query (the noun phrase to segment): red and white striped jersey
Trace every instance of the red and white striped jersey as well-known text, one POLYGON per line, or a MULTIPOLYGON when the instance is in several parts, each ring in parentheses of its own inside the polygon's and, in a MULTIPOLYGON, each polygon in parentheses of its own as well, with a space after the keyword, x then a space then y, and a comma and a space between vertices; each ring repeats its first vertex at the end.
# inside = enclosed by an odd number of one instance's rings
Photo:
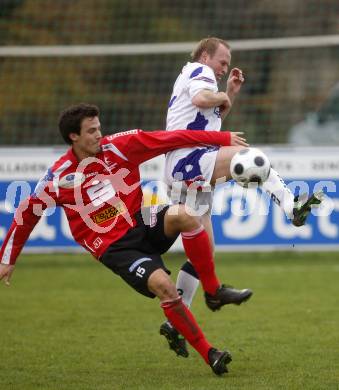
POLYGON ((19 205, 16 211, 13 222, 7 234, 0 252, 0 264, 14 264, 31 232, 46 208, 61 206, 65 211, 74 239, 95 257, 99 258, 111 244, 125 235, 127 231, 135 225, 135 214, 140 210, 142 202, 142 193, 140 181, 139 165, 143 162, 173 149, 198 145, 213 145, 230 146, 230 132, 180 130, 171 132, 162 131, 146 132, 139 130, 132 130, 101 138, 101 150, 96 156, 87 158, 79 162, 73 152, 72 147, 47 171, 45 176, 39 181, 33 193, 19 205))

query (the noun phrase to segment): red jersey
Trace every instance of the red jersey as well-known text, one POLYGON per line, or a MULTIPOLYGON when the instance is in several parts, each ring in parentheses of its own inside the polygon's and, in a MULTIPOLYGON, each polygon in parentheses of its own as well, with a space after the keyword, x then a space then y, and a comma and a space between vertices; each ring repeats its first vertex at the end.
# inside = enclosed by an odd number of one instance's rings
POLYGON ((87 158, 79 162, 73 152, 72 147, 49 169, 46 174, 38 183, 32 195, 21 203, 16 211, 13 222, 7 234, 0 252, 0 264, 14 264, 31 232, 46 208, 61 206, 65 211, 74 240, 91 253, 94 257, 99 258, 111 244, 120 239, 131 228, 136 225, 135 214, 141 209, 142 201, 142 192, 140 180, 139 165, 145 161, 174 149, 199 145, 215 145, 230 146, 230 132, 213 132, 181 130, 169 132, 162 131, 146 132, 139 130, 132 130, 101 138, 101 151, 96 156, 87 158))

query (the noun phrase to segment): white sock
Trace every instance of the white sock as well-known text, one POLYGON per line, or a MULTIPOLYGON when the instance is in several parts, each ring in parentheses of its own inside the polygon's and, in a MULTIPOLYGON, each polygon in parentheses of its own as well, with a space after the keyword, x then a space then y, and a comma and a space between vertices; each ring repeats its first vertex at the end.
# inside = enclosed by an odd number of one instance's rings
POLYGON ((199 285, 199 280, 193 276, 186 272, 182 270, 180 270, 178 274, 176 285, 176 287, 179 293, 182 297, 183 301, 187 307, 190 307, 195 294, 199 285))
POLYGON ((293 219, 294 196, 283 180, 275 170, 271 168, 270 173, 266 181, 262 185, 263 189, 269 194, 271 198, 285 213, 289 219, 293 219))

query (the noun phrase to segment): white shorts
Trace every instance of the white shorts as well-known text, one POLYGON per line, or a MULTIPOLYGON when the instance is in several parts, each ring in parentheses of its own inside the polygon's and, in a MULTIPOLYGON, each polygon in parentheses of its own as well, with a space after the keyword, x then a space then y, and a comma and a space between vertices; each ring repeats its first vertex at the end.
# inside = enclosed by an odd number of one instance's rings
POLYGON ((212 205, 213 193, 213 188, 210 184, 214 169, 217 155, 219 147, 204 147, 202 148, 187 148, 177 150, 167 153, 166 157, 165 174, 165 179, 168 186, 168 195, 174 204, 182 203, 187 205, 192 209, 202 215, 210 211, 212 205))

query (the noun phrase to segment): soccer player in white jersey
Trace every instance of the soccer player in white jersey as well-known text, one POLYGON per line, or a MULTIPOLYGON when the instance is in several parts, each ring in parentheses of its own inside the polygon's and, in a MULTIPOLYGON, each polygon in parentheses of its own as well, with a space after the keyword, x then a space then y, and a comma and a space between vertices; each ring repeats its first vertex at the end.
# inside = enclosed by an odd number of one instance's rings
MULTIPOLYGON (((175 83, 168 107, 166 131, 171 131, 177 129, 200 130, 213 131, 221 129, 222 121, 229 112, 236 97, 239 92, 244 81, 243 72, 238 68, 231 69, 228 76, 226 91, 219 91, 218 83, 228 72, 231 61, 231 49, 227 42, 218 38, 211 37, 200 41, 192 54, 193 62, 189 62, 184 66, 175 83)), ((228 168, 232 158, 236 152, 247 145, 243 138, 238 145, 231 147, 199 147, 178 149, 166 154, 165 178, 170 190, 170 196, 173 203, 185 203, 195 210, 208 234, 213 249, 214 242, 211 218, 211 209, 213 193, 213 186, 221 180, 230 180, 231 176, 228 168)), ((267 181, 263 184, 263 188, 284 211, 294 225, 299 226, 303 225, 312 205, 320 203, 319 199, 314 194, 303 204, 296 205, 294 196, 274 169, 271 169, 267 181)), ((189 308, 199 284, 199 279, 191 263, 187 261, 179 272, 176 286, 185 303, 189 308)), ((180 356, 188 357, 185 341, 171 325, 168 321, 161 325, 159 333, 166 337, 170 347, 180 356)), ((240 304, 250 298, 252 291, 248 289, 240 290, 228 287, 229 297, 229 303, 240 304)))

